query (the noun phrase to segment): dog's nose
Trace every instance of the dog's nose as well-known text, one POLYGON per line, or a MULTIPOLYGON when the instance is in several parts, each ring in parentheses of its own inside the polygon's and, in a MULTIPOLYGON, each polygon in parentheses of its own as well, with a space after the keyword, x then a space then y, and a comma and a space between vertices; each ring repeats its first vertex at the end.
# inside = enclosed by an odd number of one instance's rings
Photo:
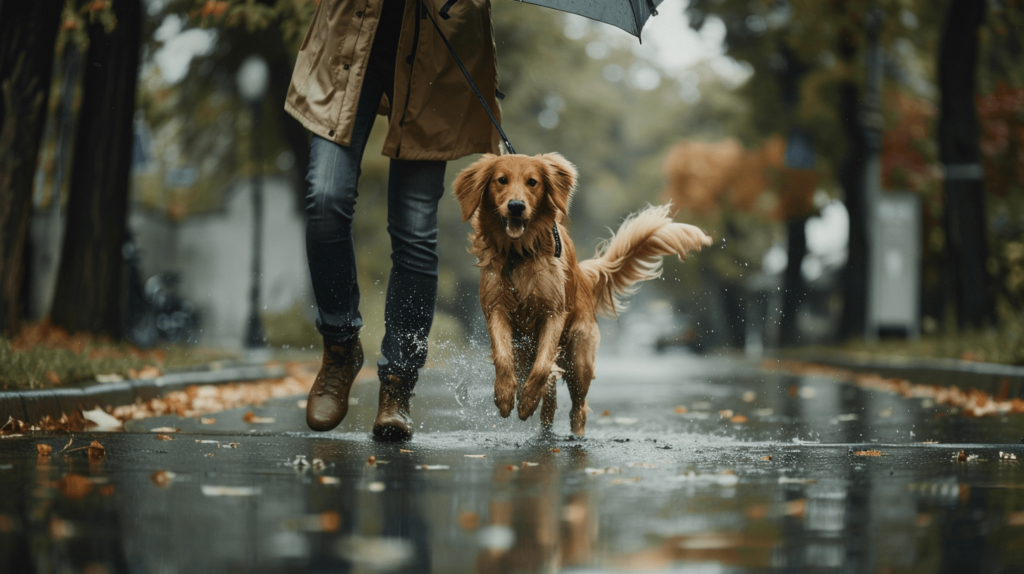
POLYGON ((518 217, 522 215, 525 210, 526 206, 524 202, 520 200, 512 200, 508 202, 507 207, 511 216, 518 217))

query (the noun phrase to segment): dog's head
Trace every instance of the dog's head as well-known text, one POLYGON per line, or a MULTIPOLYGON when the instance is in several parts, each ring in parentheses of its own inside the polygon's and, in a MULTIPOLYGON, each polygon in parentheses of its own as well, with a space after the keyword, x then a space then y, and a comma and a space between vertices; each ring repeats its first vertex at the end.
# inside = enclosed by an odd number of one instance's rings
POLYGON ((496 219, 510 239, 514 241, 523 237, 532 222, 553 217, 557 219, 567 216, 571 197, 575 189, 577 174, 576 168, 558 153, 550 153, 535 156, 517 155, 497 156, 488 153, 458 174, 454 183, 454 193, 461 206, 463 222, 479 211, 479 217, 496 219))

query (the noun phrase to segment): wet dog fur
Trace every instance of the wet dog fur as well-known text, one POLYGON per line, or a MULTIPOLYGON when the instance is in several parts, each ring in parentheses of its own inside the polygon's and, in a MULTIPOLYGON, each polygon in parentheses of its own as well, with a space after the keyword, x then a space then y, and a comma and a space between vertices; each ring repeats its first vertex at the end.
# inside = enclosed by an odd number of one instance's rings
POLYGON ((621 298, 635 291, 637 283, 660 276, 662 256, 674 254, 681 258, 710 244, 712 239, 694 226, 671 222, 669 206, 649 207, 628 218, 610 240, 599 246, 596 257, 579 263, 565 224, 578 177, 575 167, 557 152, 533 156, 487 154, 458 174, 452 187, 465 221, 471 221, 470 250, 477 258, 480 269, 480 302, 488 326, 495 369, 494 400, 502 416, 508 417, 517 401, 519 419, 528 420, 543 399, 541 422, 546 427, 552 426, 556 407, 556 381, 563 377, 571 396, 570 424, 573 434, 584 435, 587 416, 586 398, 594 373, 595 360, 600 338, 596 315, 615 316, 624 307, 621 298))

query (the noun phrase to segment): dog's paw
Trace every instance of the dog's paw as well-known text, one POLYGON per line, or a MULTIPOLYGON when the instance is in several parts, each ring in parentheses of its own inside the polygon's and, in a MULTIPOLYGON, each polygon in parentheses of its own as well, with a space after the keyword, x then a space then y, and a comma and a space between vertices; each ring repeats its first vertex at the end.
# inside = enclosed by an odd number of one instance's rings
POLYGON ((504 418, 508 418, 510 416, 513 406, 514 402, 512 398, 504 398, 496 396, 494 402, 497 407, 498 407, 500 415, 504 418))
POLYGON ((516 384, 513 378, 511 381, 496 377, 494 389, 494 403, 498 408, 500 413, 503 418, 509 417, 512 411, 515 402, 516 384))

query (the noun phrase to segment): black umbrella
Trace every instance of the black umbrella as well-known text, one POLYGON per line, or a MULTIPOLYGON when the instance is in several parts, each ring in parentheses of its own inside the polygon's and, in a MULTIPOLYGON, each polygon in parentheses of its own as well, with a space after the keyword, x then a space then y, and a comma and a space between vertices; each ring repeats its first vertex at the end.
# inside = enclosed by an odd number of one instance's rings
POLYGON ((657 14, 656 7, 664 0, 515 0, 520 2, 529 3, 583 16, 587 18, 615 26, 639 38, 642 29, 649 17, 657 14))

